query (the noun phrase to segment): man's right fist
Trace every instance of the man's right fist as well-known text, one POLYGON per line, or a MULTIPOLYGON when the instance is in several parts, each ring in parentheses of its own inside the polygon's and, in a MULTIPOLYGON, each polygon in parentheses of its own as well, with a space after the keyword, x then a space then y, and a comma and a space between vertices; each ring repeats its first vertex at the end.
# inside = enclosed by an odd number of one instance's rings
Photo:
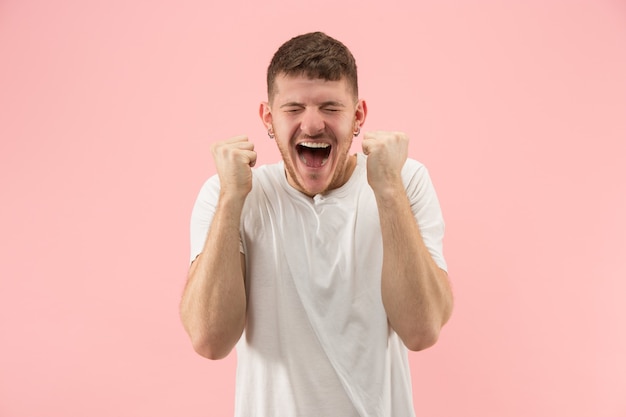
POLYGON ((250 191, 252 187, 252 174, 251 169, 256 163, 257 155, 254 149, 254 144, 248 140, 247 136, 241 135, 219 142, 215 143, 211 146, 211 150, 216 167, 220 182, 221 193, 236 196, 245 197, 250 191))

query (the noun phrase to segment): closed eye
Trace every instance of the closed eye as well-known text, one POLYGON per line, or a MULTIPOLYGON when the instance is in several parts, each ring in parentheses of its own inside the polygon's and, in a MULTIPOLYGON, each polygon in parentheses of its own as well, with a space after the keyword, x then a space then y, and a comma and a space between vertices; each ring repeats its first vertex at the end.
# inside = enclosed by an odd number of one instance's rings
POLYGON ((346 108, 344 104, 340 102, 334 101, 328 101, 320 104, 320 109, 323 111, 327 113, 336 113, 341 111, 345 109, 346 108))
POLYGON ((298 108, 286 108, 283 110, 287 113, 296 113, 302 111, 302 108, 296 107, 298 108))
POLYGON ((282 104, 279 108, 286 113, 296 113, 304 109, 305 106, 301 103, 295 102, 289 102, 282 104))

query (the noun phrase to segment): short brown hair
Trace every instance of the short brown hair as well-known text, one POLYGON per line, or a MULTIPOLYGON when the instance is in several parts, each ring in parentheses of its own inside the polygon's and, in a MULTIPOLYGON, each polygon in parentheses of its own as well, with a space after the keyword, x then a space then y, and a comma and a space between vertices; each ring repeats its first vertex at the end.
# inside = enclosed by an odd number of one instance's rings
POLYGON ((352 54, 343 43, 321 32, 313 32, 294 37, 281 46, 274 55, 267 71, 267 81, 268 99, 271 101, 275 92, 275 78, 282 74, 293 76, 304 75, 312 79, 321 79, 329 81, 338 81, 343 77, 345 77, 356 98, 358 94, 358 86, 356 62, 352 54))

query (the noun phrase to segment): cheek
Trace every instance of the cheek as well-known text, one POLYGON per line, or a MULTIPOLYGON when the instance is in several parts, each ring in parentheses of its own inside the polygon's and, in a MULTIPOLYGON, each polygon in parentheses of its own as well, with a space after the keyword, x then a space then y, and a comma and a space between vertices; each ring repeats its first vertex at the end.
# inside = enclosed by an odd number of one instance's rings
POLYGON ((297 123, 292 122, 285 120, 279 120, 273 124, 274 130, 285 140, 289 139, 297 129, 297 123))
POLYGON ((338 139, 351 139, 353 136, 353 132, 355 128, 353 120, 342 120, 341 123, 337 123, 334 128, 334 131, 338 139))

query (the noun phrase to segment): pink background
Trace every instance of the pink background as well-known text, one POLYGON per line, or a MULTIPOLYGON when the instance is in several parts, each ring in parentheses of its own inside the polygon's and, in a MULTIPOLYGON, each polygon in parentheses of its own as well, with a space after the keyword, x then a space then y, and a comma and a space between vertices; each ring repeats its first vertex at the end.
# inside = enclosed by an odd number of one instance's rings
POLYGON ((370 5, 359 1, 275 2, 0 0, 0 416, 229 416, 233 409, 235 354, 218 363, 205 360, 194 354, 179 322, 177 308, 187 269, 189 213, 201 183, 214 172, 208 144, 244 132, 256 143, 261 164, 279 159, 257 116, 257 105, 265 96, 265 69, 275 49, 292 35, 320 29, 348 44, 359 63, 361 94, 371 110, 365 128, 403 130, 412 138, 410 155, 429 166, 447 219, 446 251, 457 307, 437 346, 411 355, 416 409, 419 416, 543 417, 626 416, 626 142, 626 3, 617 0, 533 1, 386 1, 370 5))

